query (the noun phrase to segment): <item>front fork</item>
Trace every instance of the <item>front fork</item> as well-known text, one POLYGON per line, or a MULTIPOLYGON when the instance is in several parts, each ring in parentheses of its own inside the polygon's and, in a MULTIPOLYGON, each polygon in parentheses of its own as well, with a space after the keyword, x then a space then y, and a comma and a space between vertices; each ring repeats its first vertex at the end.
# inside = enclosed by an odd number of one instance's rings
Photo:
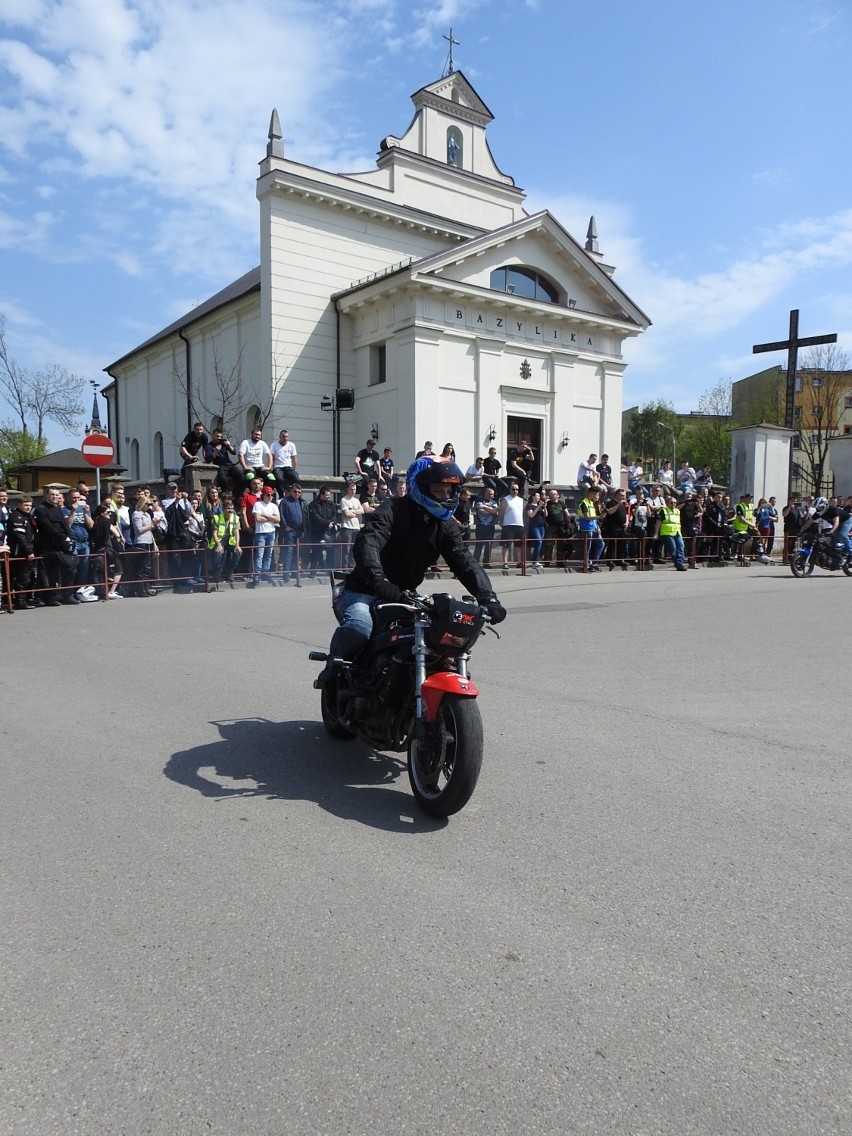
POLYGON ((443 696, 449 693, 471 698, 477 698, 479 691, 469 677, 468 665, 469 655, 465 654, 459 657, 457 671, 442 671, 427 677, 426 664, 428 651, 425 644, 424 625, 419 615, 414 624, 415 641, 412 649, 415 662, 415 705, 416 733, 421 740, 428 731, 428 725, 436 720, 443 696))

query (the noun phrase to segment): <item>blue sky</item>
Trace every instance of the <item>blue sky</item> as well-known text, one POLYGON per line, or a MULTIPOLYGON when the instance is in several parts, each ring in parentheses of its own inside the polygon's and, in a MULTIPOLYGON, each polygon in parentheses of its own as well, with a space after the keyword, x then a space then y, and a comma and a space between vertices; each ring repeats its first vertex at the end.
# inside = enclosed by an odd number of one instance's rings
MULTIPOLYGON (((717 0, 712 6, 678 0, 412 0, 0 0, 0 306, 11 356, 33 370, 52 362, 104 382, 103 367, 259 262, 255 180, 273 105, 279 109, 287 154, 295 160, 341 172, 368 169, 385 134, 401 134, 411 118, 410 93, 441 75, 450 24, 459 40, 455 60, 495 115, 488 137, 496 162, 527 191, 530 212, 546 206, 580 241, 594 212, 602 251, 622 286, 654 322, 649 333, 627 344, 626 406, 660 397, 687 411, 719 378, 738 378, 786 357, 751 354, 752 344, 785 338, 790 307, 801 309, 800 335, 837 332, 841 349, 852 347, 852 160, 848 139, 852 12, 845 0, 717 0)), ((54 446, 67 444, 55 427, 47 431, 54 446)))

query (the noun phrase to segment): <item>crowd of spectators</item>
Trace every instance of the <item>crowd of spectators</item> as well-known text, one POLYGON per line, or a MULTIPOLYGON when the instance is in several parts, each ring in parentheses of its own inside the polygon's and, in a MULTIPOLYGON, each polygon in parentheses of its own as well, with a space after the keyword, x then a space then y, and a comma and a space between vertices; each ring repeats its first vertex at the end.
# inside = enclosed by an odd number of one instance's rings
MULTIPOLYGON (((0 552, 4 553, 3 602, 17 609, 154 596, 165 583, 177 589, 217 588, 241 576, 249 588, 351 567, 353 542, 365 521, 389 495, 405 495, 405 475, 396 471, 390 446, 380 454, 372 437, 354 457, 354 466, 336 500, 331 487, 320 487, 308 502, 298 470, 298 453, 285 428, 270 448, 258 428, 236 449, 219 429, 209 438, 199 422, 181 443, 182 470, 164 470, 168 490, 160 500, 148 485, 137 488, 133 502, 126 501, 124 485, 114 484, 92 508, 91 491, 83 480, 66 494, 49 487, 38 501, 23 493, 10 507, 8 491, 0 489, 0 552), (186 487, 185 468, 200 460, 219 467, 206 493, 186 487)), ((792 497, 779 515, 775 496, 754 503, 748 493, 735 503, 713 483, 708 465, 697 472, 684 460, 676 472, 665 461, 650 484, 638 459, 626 468, 628 491, 614 485, 609 456, 592 454, 579 466, 576 493, 530 482, 535 455, 526 442, 513 449, 505 474, 494 447, 468 466, 455 517, 476 559, 486 567, 597 572, 616 569, 646 571, 670 561, 675 571, 771 557, 778 527, 783 525, 785 558, 813 514, 813 498, 792 497)), ((451 442, 437 455, 428 440, 418 454, 456 461, 451 442)), ((845 525, 852 512, 852 497, 845 504, 831 499, 845 525)))

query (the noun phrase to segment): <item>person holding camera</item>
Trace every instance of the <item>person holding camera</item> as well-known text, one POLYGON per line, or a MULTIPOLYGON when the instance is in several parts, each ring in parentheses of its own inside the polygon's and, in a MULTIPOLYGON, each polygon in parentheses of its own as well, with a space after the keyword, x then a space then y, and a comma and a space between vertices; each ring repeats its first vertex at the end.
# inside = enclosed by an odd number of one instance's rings
POLYGON ((241 479, 237 478, 238 484, 235 484, 234 474, 237 470, 234 463, 236 456, 236 450, 221 428, 215 428, 212 432, 211 439, 204 448, 204 459, 205 463, 215 466, 217 471, 214 483, 218 489, 224 492, 240 492, 243 487, 241 479))

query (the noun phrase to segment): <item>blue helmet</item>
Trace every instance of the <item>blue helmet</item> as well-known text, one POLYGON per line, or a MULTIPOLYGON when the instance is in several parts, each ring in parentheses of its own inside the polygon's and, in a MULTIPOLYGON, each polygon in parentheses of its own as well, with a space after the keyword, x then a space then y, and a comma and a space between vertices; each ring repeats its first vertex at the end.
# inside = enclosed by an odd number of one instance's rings
POLYGON ((431 516, 440 521, 447 521, 452 517, 459 502, 459 490, 464 480, 464 475, 458 466, 452 462, 438 461, 431 458, 421 457, 411 464, 406 475, 407 495, 431 516), (455 485, 455 491, 449 499, 440 501, 434 498, 430 492, 430 487, 439 483, 455 485))

